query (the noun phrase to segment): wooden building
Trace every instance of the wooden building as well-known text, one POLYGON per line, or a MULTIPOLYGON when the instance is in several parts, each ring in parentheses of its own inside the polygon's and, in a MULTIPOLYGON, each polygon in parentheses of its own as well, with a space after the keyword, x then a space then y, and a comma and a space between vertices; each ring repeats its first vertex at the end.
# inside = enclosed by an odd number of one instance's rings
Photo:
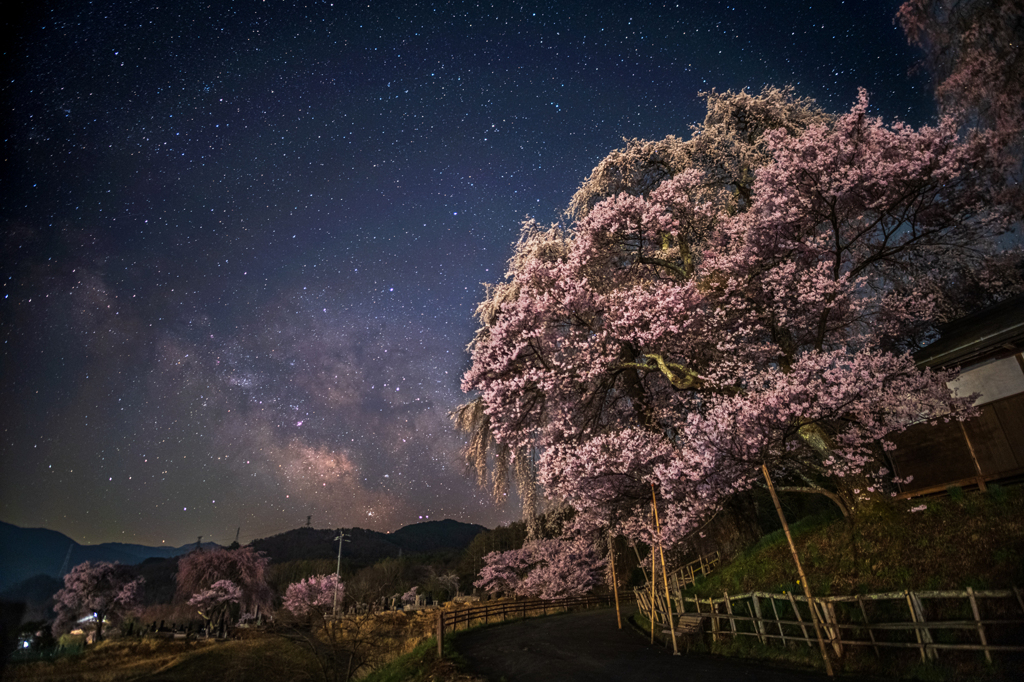
POLYGON ((891 455, 895 472, 901 478, 914 476, 910 483, 901 486, 901 498, 942 491, 951 486, 985 488, 987 482, 1024 475, 1024 296, 1019 296, 946 325, 939 340, 914 355, 919 367, 943 368, 961 366, 961 376, 952 386, 960 395, 981 394, 974 404, 982 409, 981 415, 965 422, 957 421, 915 424, 893 438, 897 448, 891 455))

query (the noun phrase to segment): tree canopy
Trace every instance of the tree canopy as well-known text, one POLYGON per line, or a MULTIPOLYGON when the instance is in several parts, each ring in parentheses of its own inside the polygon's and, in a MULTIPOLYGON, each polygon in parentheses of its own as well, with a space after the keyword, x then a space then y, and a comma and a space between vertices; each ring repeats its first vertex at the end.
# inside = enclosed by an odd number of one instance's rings
POLYGON ((480 573, 480 578, 474 585, 489 592, 505 592, 519 596, 546 599, 558 599, 585 595, 602 581, 606 562, 591 544, 581 539, 571 540, 556 538, 530 541, 519 549, 490 553, 484 557, 485 564, 480 573))
POLYGON ((316 615, 322 620, 325 615, 333 610, 335 604, 341 604, 345 594, 345 586, 336 574, 311 576, 288 586, 283 599, 283 606, 299 618, 304 618, 311 615, 316 615))
POLYGON ((244 612, 253 613, 258 607, 268 611, 272 607, 273 593, 267 583, 266 569, 270 559, 263 554, 247 546, 232 550, 218 548, 210 550, 198 549, 180 558, 177 579, 178 594, 187 599, 211 589, 218 581, 229 581, 240 590, 239 602, 244 612))
MULTIPOLYGON (((729 119, 694 135, 705 155, 692 154, 660 175, 641 172, 637 192, 624 192, 599 165, 573 202, 577 220, 569 230, 527 222, 504 281, 488 289, 462 387, 480 397, 462 409, 463 424, 472 435, 467 459, 479 467, 489 454, 515 469, 517 460, 535 461, 546 494, 569 501, 582 525, 611 523, 638 537, 651 537, 646 515, 652 482, 665 509, 665 537, 678 540, 733 494, 751 487, 762 465, 808 489, 828 493, 847 513, 885 492, 892 478, 885 466, 886 437, 918 420, 969 416, 969 399, 948 394, 949 372, 918 371, 909 352, 930 340, 957 287, 949 279, 964 268, 984 270, 1000 251, 999 239, 1010 227, 1010 216, 997 201, 1006 170, 995 135, 975 133, 961 138, 955 118, 918 129, 870 116, 866 92, 842 117, 825 116, 809 102, 769 91, 775 115, 750 125, 750 95, 731 93, 709 96, 709 116, 729 119)), ((621 168, 641 167, 652 146, 632 144, 609 165, 621 168), (619 158, 632 150, 639 158, 632 165, 619 158)))
POLYGON ((103 640, 103 623, 108 617, 124 615, 136 606, 143 579, 136 577, 131 569, 116 562, 99 562, 91 563, 87 561, 74 567, 64 578, 64 587, 54 596, 57 619, 53 627, 54 633, 69 630, 80 617, 92 615, 95 620, 97 641, 103 640))

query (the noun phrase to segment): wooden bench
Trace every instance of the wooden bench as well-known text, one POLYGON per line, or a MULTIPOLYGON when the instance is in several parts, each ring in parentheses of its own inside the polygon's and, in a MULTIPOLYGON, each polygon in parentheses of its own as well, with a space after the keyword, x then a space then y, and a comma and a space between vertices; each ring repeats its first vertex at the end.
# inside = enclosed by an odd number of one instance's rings
MULTIPOLYGON (((683 613, 678 618, 678 623, 675 629, 676 635, 683 635, 698 634, 703 632, 703 624, 707 617, 705 614, 695 613, 683 613)), ((671 630, 665 629, 662 634, 671 634, 671 630)))

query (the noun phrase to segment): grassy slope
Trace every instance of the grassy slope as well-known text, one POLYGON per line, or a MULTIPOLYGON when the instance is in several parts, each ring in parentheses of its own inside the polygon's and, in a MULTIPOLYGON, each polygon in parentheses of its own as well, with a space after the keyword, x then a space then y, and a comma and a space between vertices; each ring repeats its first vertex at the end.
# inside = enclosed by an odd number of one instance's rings
MULTIPOLYGON (((948 497, 898 503, 867 514, 855 521, 826 517, 810 517, 792 525, 800 557, 815 595, 833 595, 903 590, 962 589, 966 587, 1001 589, 1024 584, 1024 486, 1001 488, 993 486, 988 493, 964 493, 955 491, 948 497), (926 509, 909 511, 924 504, 926 509)), ((724 590, 734 595, 753 590, 776 591, 799 591, 796 570, 783 533, 778 531, 767 536, 717 573, 697 583, 695 592, 701 596, 720 596, 724 590)))

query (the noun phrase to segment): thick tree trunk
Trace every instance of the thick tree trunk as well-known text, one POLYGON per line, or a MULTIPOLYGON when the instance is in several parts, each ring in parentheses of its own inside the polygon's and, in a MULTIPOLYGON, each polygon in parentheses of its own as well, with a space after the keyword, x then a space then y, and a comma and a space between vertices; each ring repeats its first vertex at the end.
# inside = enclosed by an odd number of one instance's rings
MULTIPOLYGON (((868 490, 874 487, 863 475, 837 478, 837 493, 815 488, 809 489, 805 492, 815 492, 826 495, 840 507, 845 517, 855 514, 863 507, 875 505, 882 501, 882 495, 874 490, 868 490)), ((802 442, 820 455, 823 460, 833 455, 834 445, 830 436, 819 424, 812 422, 799 427, 798 434, 802 442)))

